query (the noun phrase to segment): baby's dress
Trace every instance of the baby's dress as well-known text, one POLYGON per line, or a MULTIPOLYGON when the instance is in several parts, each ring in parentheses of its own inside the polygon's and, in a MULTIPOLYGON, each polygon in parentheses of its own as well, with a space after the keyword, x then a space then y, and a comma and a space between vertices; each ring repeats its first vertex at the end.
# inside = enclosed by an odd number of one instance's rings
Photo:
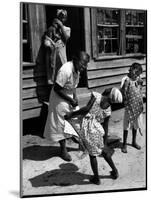
POLYGON ((102 96, 102 95, 98 93, 94 93, 96 99, 92 107, 86 116, 77 118, 78 123, 74 123, 74 120, 71 120, 70 122, 77 132, 79 136, 79 137, 88 153, 92 156, 97 156, 101 154, 104 147, 103 137, 104 135, 104 130, 101 124, 104 120, 104 119, 108 114, 105 113, 109 113, 110 107, 109 108, 109 109, 104 110, 100 108, 100 103, 102 96), (80 126, 79 126, 76 124, 80 124, 80 126))

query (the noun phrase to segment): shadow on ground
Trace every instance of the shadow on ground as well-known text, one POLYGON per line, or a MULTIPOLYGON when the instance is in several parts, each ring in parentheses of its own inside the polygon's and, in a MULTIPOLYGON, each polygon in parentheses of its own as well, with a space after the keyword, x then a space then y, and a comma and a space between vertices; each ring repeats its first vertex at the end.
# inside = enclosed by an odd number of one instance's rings
MULTIPOLYGON (((53 157, 59 156, 60 158, 60 147, 52 146, 45 146, 36 145, 28 147, 27 147, 23 149, 23 159, 33 160, 37 161, 41 161, 49 159, 53 157)), ((73 148, 68 148, 69 153, 71 151, 77 151, 77 149, 73 148)))
MULTIPOLYGON (((78 172, 79 169, 75 164, 71 163, 62 163, 64 164, 60 164, 59 167, 61 169, 57 169, 49 171, 46 172, 33 178, 29 179, 32 185, 32 187, 37 187, 54 186, 62 186, 62 187, 74 185, 81 185, 90 184, 89 179, 91 176, 87 174, 84 174, 80 172, 78 172)), ((109 175, 107 176, 100 176, 101 180, 102 179, 112 178, 109 175)))

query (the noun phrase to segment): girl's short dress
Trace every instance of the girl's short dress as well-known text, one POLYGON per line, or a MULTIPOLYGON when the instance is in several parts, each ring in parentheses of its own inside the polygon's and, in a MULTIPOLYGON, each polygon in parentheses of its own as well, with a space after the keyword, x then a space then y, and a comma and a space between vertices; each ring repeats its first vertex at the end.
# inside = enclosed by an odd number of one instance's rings
POLYGON ((142 95, 140 91, 140 88, 137 82, 137 80, 135 81, 133 81, 127 76, 123 78, 121 86, 122 87, 125 82, 127 82, 126 95, 125 105, 124 122, 124 130, 128 130, 126 129, 131 128, 140 129, 141 127, 142 116, 143 108, 143 100, 142 95))
POLYGON ((104 133, 105 135, 104 130, 101 124, 104 120, 104 118, 105 118, 111 115, 111 107, 109 107, 106 109, 101 109, 100 107, 100 103, 102 96, 102 95, 96 92, 93 92, 93 93, 96 98, 96 99, 92 107, 88 113, 88 114, 83 117, 82 116, 75 119, 73 119, 69 120, 69 121, 77 132, 79 136, 81 142, 84 147, 89 154, 89 155, 93 156, 97 156, 101 154, 104 147, 104 143, 103 139, 104 133))

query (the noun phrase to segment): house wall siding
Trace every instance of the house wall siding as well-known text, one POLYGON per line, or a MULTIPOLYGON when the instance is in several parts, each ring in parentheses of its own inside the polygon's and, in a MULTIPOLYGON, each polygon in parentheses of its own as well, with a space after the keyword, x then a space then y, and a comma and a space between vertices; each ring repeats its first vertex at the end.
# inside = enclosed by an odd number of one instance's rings
MULTIPOLYGON (((94 60, 93 57, 92 47, 93 45, 92 41, 91 26, 91 13, 89 8, 84 8, 85 44, 85 50, 89 53, 91 58, 87 71, 87 76, 88 88, 78 88, 77 90, 79 101, 79 105, 82 106, 87 102, 90 96, 90 92, 93 91, 102 92, 105 88, 114 87, 114 86, 119 87, 121 80, 126 74, 130 66, 134 62, 139 62, 141 65, 142 63, 143 71, 142 77, 144 81, 144 94, 146 94, 146 56, 136 57, 129 57, 129 58, 125 56, 121 57, 117 56, 118 57, 113 59, 99 60, 94 60)), ((27 119, 40 116, 43 108, 46 104, 44 102, 48 101, 49 97, 50 89, 47 83, 46 75, 46 71, 45 67, 43 63, 35 63, 35 59, 40 47, 39 43, 37 44, 36 39, 40 42, 40 38, 45 27, 45 18, 40 16, 38 17, 37 16, 41 9, 44 11, 42 7, 32 7, 31 10, 33 9, 35 13, 31 15, 32 32, 34 36, 35 32, 34 24, 34 20, 38 21, 38 19, 41 21, 41 19, 44 21, 43 28, 39 29, 36 28, 36 34, 40 31, 40 36, 33 37, 32 36, 32 40, 34 51, 34 63, 21 63, 22 73, 21 82, 22 92, 21 96, 22 100, 21 105, 22 103, 22 119, 27 119)), ((41 26, 42 22, 38 22, 36 22, 37 26, 41 26)))

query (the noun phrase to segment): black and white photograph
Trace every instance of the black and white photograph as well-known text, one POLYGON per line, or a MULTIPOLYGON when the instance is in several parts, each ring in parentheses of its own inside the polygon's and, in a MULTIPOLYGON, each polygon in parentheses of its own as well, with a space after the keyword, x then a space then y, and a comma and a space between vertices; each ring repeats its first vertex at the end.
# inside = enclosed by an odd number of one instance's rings
POLYGON ((147 190, 147 84, 147 9, 116 7, 104 7, 71 5, 31 2, 20 2, 20 9, 20 124, 21 128, 20 139, 20 193, 21 197, 55 196, 99 193, 135 191, 140 190, 147 190))

